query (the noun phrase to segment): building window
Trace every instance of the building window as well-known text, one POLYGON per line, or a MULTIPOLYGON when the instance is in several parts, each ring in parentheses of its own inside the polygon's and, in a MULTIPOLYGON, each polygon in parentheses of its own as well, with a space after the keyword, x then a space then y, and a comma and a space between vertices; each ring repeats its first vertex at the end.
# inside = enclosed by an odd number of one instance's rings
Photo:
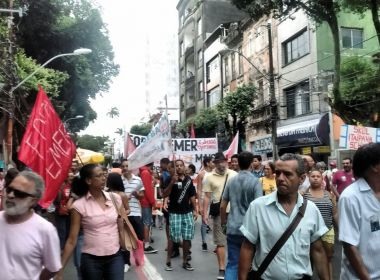
POLYGON ((198 58, 198 68, 202 67, 203 65, 203 61, 202 52, 200 49, 197 54, 198 58))
MULTIPOLYGON (((243 75, 243 57, 240 55, 238 55, 238 74, 239 76, 243 75)), ((239 47, 238 50, 239 54, 242 54, 242 47, 239 47)))
POLYGON ((184 95, 181 95, 180 100, 180 104, 181 110, 184 110, 185 106, 185 104, 184 99, 185 101, 184 95))
POLYGON ((210 81, 215 81, 219 76, 219 71, 218 73, 219 66, 217 57, 214 57, 214 59, 207 63, 206 68, 206 73, 207 83, 212 82, 210 81))
POLYGON ((262 105, 264 102, 264 83, 262 79, 260 79, 259 81, 258 79, 257 86, 257 94, 258 92, 257 99, 257 103, 258 105, 262 105))
POLYGON ((182 40, 180 43, 180 56, 182 57, 184 54, 184 43, 182 40))
POLYGON ((224 84, 228 84, 231 80, 229 68, 229 58, 230 57, 226 56, 224 58, 224 84))
POLYGON ((202 99, 203 97, 203 81, 199 81, 201 82, 198 82, 198 99, 202 99))
POLYGON ((208 92, 207 99, 207 103, 208 107, 213 107, 217 105, 220 102, 221 98, 220 88, 218 87, 217 87, 208 92))
POLYGON ((232 74, 231 76, 232 80, 236 79, 236 54, 234 51, 231 55, 231 62, 232 74))
POLYGON ((299 33, 298 34, 282 44, 283 56, 283 62, 285 65, 290 63, 309 53, 309 38, 307 29, 305 29, 299 33))
POLYGON ((294 117, 305 114, 310 113, 311 106, 310 105, 310 92, 309 81, 307 80, 295 86, 285 89, 284 91, 286 99, 287 115, 288 118, 294 117))
POLYGON ((202 18, 199 18, 197 22, 197 34, 198 36, 202 35, 202 18))
POLYGON ((341 27, 342 44, 343 48, 363 48, 363 30, 361 29, 349 28, 345 28, 341 27))

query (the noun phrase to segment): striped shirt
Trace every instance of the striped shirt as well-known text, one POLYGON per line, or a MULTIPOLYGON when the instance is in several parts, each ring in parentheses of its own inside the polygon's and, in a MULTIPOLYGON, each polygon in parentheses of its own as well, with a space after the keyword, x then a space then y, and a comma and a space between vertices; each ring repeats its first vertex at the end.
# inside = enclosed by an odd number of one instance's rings
POLYGON ((316 197, 312 196, 309 189, 304 195, 305 199, 312 201, 316 205, 320 212, 322 216, 326 226, 329 230, 332 228, 333 216, 333 203, 327 191, 324 191, 324 195, 321 199, 321 197, 316 197))
MULTIPOLYGON (((144 187, 140 178, 132 174, 132 178, 128 180, 127 178, 123 176, 122 178, 125 189, 125 192, 129 197, 133 191, 144 191, 144 187)), ((130 212, 129 216, 140 216, 141 218, 141 207, 140 202, 136 197, 132 195, 129 201, 129 207, 131 212, 130 212)))

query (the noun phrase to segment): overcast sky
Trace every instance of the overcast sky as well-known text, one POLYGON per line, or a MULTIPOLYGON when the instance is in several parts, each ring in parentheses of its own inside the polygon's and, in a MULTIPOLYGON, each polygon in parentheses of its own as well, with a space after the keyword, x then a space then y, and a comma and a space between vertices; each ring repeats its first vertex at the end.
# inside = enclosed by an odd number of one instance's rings
MULTIPOLYGON (((116 136, 115 132, 117 128, 124 128, 128 130, 134 124, 140 123, 141 119, 147 116, 148 111, 152 113, 157 106, 163 105, 164 94, 168 93, 172 95, 178 91, 178 82, 168 88, 165 77, 177 75, 173 67, 177 67, 177 33, 178 27, 176 6, 179 0, 166 0, 162 1, 152 0, 139 1, 123 0, 97 0, 102 6, 103 19, 108 27, 110 40, 115 52, 115 62, 120 65, 120 74, 112 80, 110 91, 102 97, 98 96, 91 104, 98 115, 98 119, 80 134, 84 134, 116 136), (110 119, 106 114, 112 107, 118 107, 121 116, 117 119, 110 119), (146 99, 146 90, 151 94, 148 102, 146 99), (169 66, 169 60, 175 64, 169 66), (149 82, 146 82, 148 72, 149 82)), ((168 106, 177 106, 175 103, 168 106)))

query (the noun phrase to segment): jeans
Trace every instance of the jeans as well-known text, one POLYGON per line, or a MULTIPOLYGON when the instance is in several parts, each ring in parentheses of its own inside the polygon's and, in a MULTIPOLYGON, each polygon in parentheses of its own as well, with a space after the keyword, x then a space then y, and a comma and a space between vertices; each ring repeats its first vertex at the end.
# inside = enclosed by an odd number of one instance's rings
POLYGON ((237 235, 227 234, 227 238, 228 256, 227 265, 225 273, 225 280, 236 280, 238 277, 238 265, 240 253, 240 249, 244 239, 244 237, 240 235, 237 235))
POLYGON ((206 243, 207 229, 207 224, 203 222, 203 221, 202 219, 201 229, 201 233, 202 243, 206 243))
POLYGON ((74 264, 76 268, 78 276, 78 280, 80 280, 82 279, 80 270, 81 258, 81 251, 83 244, 83 239, 84 237, 82 232, 80 232, 78 236, 77 242, 76 246, 74 250, 74 264))
POLYGON ((82 278, 85 280, 124 280, 124 260, 120 249, 116 254, 107 256, 97 256, 85 253, 82 253, 81 258, 81 268, 82 278))

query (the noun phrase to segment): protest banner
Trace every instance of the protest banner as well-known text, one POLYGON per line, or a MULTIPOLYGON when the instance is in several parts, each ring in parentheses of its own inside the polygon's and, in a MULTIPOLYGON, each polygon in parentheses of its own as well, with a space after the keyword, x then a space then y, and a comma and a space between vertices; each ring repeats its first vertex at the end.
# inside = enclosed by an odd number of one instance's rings
POLYGON ((339 148, 344 149, 357 150, 361 146, 365 144, 371 143, 375 143, 380 142, 380 129, 371 127, 364 127, 349 125, 342 125, 340 135, 339 148))
POLYGON ((43 89, 40 87, 37 98, 28 122, 26 130, 21 143, 18 155, 19 160, 44 178, 45 186, 45 191, 43 196, 39 203, 42 208, 47 208, 55 198, 61 185, 68 176, 68 172, 75 154, 76 148, 58 115, 55 111, 49 99, 43 89))

